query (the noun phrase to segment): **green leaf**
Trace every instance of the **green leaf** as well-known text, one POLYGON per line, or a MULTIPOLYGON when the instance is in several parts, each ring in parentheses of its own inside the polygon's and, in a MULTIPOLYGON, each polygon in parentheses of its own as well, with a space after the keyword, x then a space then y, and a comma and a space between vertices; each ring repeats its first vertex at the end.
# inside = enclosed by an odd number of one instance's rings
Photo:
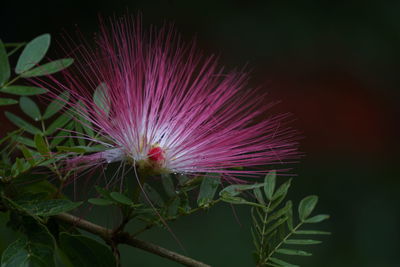
POLYGON ((296 233, 294 234, 305 235, 329 235, 332 233, 324 231, 307 230, 299 230, 294 232, 296 233))
POLYGON ((311 256, 312 254, 308 252, 300 250, 288 249, 279 249, 275 251, 278 253, 288 255, 305 256, 311 256))
POLYGON ((197 201, 198 206, 203 207, 207 207, 212 201, 215 195, 217 190, 220 183, 220 180, 219 175, 209 175, 211 176, 204 177, 200 186, 200 189, 197 201))
POLYGON ((72 263, 71 263, 69 259, 65 254, 60 248, 56 247, 54 257, 55 263, 57 267, 74 267, 72 263))
POLYGON ((30 147, 34 148, 36 147, 34 141, 32 139, 21 136, 14 136, 13 139, 13 141, 23 144, 30 147))
POLYGON ((264 191, 266 196, 268 200, 272 200, 276 182, 276 171, 271 171, 266 175, 264 185, 264 191))
POLYGON ((3 253, 1 266, 16 266, 49 267, 55 267, 53 254, 54 252, 55 241, 53 237, 45 226, 39 223, 31 217, 23 216, 21 218, 21 222, 19 230, 23 232, 26 237, 21 238, 10 245, 3 253))
POLYGON ((101 198, 92 198, 88 199, 88 202, 94 205, 102 206, 106 206, 114 204, 114 202, 110 200, 101 198))
POLYGON ((107 150, 108 148, 101 144, 96 144, 98 145, 86 146, 76 146, 76 148, 80 148, 85 150, 85 152, 99 152, 107 150))
POLYGON ((50 151, 42 135, 40 134, 35 134, 34 139, 35 144, 37 149, 41 154, 45 156, 49 156, 50 155, 50 151))
POLYGON ((223 194, 221 197, 221 200, 228 203, 235 204, 243 204, 257 207, 262 208, 264 208, 264 206, 257 203, 250 202, 243 198, 239 197, 234 197, 227 194, 223 194))
POLYGON ((288 218, 286 217, 282 217, 284 218, 281 218, 268 227, 266 231, 265 230, 265 235, 269 235, 267 234, 271 233, 280 226, 287 221, 288 218))
POLYGON ((85 149, 78 146, 73 147, 63 146, 57 146, 57 151, 62 152, 66 152, 81 153, 85 153, 86 151, 85 149))
POLYGON ((167 211, 167 215, 169 216, 173 216, 177 215, 179 206, 181 202, 179 198, 177 196, 168 207, 167 211))
POLYGON ((164 206, 164 201, 156 190, 146 183, 143 186, 144 192, 142 192, 142 199, 147 201, 147 198, 151 201, 151 203, 160 207, 164 206), (146 199, 146 195, 147 197, 146 199))
POLYGON ((26 45, 19 58, 16 66, 15 73, 20 74, 30 69, 42 60, 46 53, 50 45, 50 40, 51 38, 49 34, 44 34, 37 37, 31 41, 26 45))
POLYGON ((83 103, 81 102, 83 101, 78 101, 77 104, 74 109, 74 116, 76 116, 76 122, 79 122, 84 130, 90 137, 94 137, 95 136, 91 122, 88 119, 87 121, 87 117, 89 117, 88 112, 83 103), (83 114, 88 114, 85 116, 81 115, 83 114))
POLYGON ((5 93, 16 95, 25 96, 29 96, 43 94, 47 92, 47 90, 43 88, 28 86, 14 85, 16 86, 10 86, 4 87, 0 89, 0 92, 5 93))
POLYGON ((291 184, 292 179, 289 179, 289 180, 282 184, 275 192, 273 196, 272 200, 275 200, 284 195, 286 195, 291 184))
POLYGON ((25 238, 21 238, 14 242, 10 244, 4 252, 3 251, 1 262, 1 267, 14 267, 18 266, 35 267, 50 267, 54 266, 53 255, 53 250, 52 248, 39 243, 34 243, 30 242, 25 238))
POLYGON ((50 144, 50 147, 53 148, 57 146, 59 144, 63 142, 69 137, 69 133, 68 130, 72 130, 73 129, 74 121, 69 122, 64 128, 66 130, 59 131, 56 135, 52 137, 50 144))
POLYGON ((108 88, 106 84, 107 83, 101 83, 95 90, 93 97, 94 104, 98 107, 99 114, 102 115, 108 115, 110 111, 110 108, 108 98, 107 96, 108 88))
POLYGON ((95 135, 93 129, 92 123, 82 116, 81 117, 78 113, 78 120, 76 122, 81 124, 81 126, 86 134, 91 137, 94 137, 95 135))
POLYGON ((281 195, 280 197, 272 201, 270 206, 268 210, 268 212, 271 212, 275 210, 285 199, 286 195, 281 195))
POLYGON ((269 260, 274 263, 278 264, 278 266, 287 267, 300 267, 297 265, 291 264, 282 260, 272 257, 270 257, 269 260))
POLYGON ((255 197, 260 204, 264 205, 266 204, 265 202, 261 191, 260 188, 256 188, 253 190, 255 197))
POLYGON ((18 101, 13 99, 7 98, 0 98, 0 106, 10 105, 18 103, 18 101))
POLYGON ((35 158, 32 154, 30 150, 25 146, 24 145, 20 145, 19 147, 23 154, 25 158, 30 164, 32 166, 34 166, 36 162, 35 159, 35 158))
POLYGON ((317 215, 315 216, 304 220, 305 223, 318 223, 323 221, 329 219, 330 216, 328 215, 320 214, 322 215, 317 215))
POLYGON ((0 39, 0 86, 4 85, 8 80, 10 77, 10 67, 8 59, 7 52, 4 45, 2 41, 0 39))
POLYGON ((175 176, 178 181, 178 185, 181 186, 185 185, 188 182, 190 182, 190 178, 186 175, 182 174, 178 174, 175 176))
POLYGON ((21 196, 22 195, 30 195, 34 194, 35 196, 46 195, 46 197, 42 197, 41 199, 47 199, 53 196, 57 191, 57 187, 48 181, 47 182, 48 177, 43 175, 44 174, 37 174, 35 175, 31 173, 28 173, 24 175, 19 177, 15 180, 15 183, 19 182, 18 190, 21 196))
POLYGON ((318 197, 314 195, 312 195, 302 199, 299 205, 298 210, 300 220, 303 221, 311 214, 315 207, 318 201, 318 197))
POLYGON ((58 151, 63 152, 72 152, 76 153, 95 152, 100 152, 108 149, 102 145, 96 145, 94 146, 75 146, 71 147, 65 146, 58 146, 56 147, 58 151))
POLYGON ((72 58, 63 58, 65 59, 61 59, 50 62, 37 67, 31 70, 25 72, 21 74, 21 76, 27 78, 27 77, 31 77, 47 75, 55 73, 60 71, 70 66, 74 61, 72 58))
POLYGON ((20 206, 26 210, 31 214, 38 216, 48 217, 49 216, 53 216, 61 213, 70 211, 75 209, 80 206, 83 202, 73 202, 69 200, 65 199, 52 199, 50 200, 45 200, 31 201, 19 203, 20 206))
POLYGON ((38 106, 37 105, 33 100, 28 97, 24 96, 22 96, 19 101, 20 107, 24 113, 33 119, 33 120, 38 121, 41 117, 41 113, 38 106))
POLYGON ((228 195, 222 195, 221 200, 228 203, 237 204, 246 204, 250 203, 245 199, 240 197, 235 197, 228 195))
POLYGON ((240 194, 244 191, 262 187, 264 186, 264 183, 260 184, 242 185, 231 185, 226 187, 222 190, 221 190, 219 194, 220 196, 225 195, 236 196, 240 194))
POLYGON ((96 191, 104 198, 109 200, 112 201, 112 198, 110 196, 110 192, 103 188, 99 186, 95 186, 96 191))
POLYGON ((76 133, 77 138, 78 136, 77 140, 80 146, 85 146, 86 144, 85 139, 80 137, 84 136, 84 131, 82 126, 80 122, 76 121, 74 121, 74 122, 76 133))
POLYGON ((20 206, 19 204, 3 195, 2 197, 2 201, 10 211, 16 211, 19 213, 23 213, 24 215, 28 215, 29 215, 31 219, 33 219, 37 221, 41 221, 41 218, 38 217, 32 214, 32 215, 28 213, 29 214, 25 214, 28 212, 26 210, 21 207, 20 206))
POLYGON ((66 125, 71 119, 71 117, 70 116, 66 114, 62 114, 62 115, 58 117, 58 118, 54 120, 46 130, 45 134, 48 135, 50 135, 54 133, 62 127, 66 125))
POLYGON ((40 134, 41 132, 39 129, 29 123, 17 116, 12 113, 8 112, 5 112, 5 116, 14 124, 19 127, 32 134, 40 134))
POLYGON ((24 216, 23 221, 23 233, 26 235, 30 242, 35 243, 39 243, 52 248, 53 249, 56 241, 49 231, 46 226, 40 223, 36 220, 31 217, 24 216))
POLYGON ((170 175, 168 174, 163 174, 162 176, 161 174, 161 179, 164 190, 167 196, 170 198, 174 197, 176 195, 174 183, 173 182, 170 175))
POLYGON ((266 223, 268 223, 279 218, 283 216, 287 216, 288 212, 292 207, 292 203, 291 201, 287 201, 285 206, 282 208, 278 210, 271 214, 270 215, 267 220, 266 223))
POLYGON ((124 205, 132 205, 134 204, 133 201, 126 196, 118 192, 111 192, 110 195, 111 198, 117 202, 124 205))
POLYGON ((60 110, 65 106, 69 99, 70 95, 68 92, 63 92, 65 93, 60 94, 56 99, 51 102, 46 109, 43 116, 43 119, 48 119, 58 112, 60 110))
MULTIPOLYGON (((251 233, 253 240, 254 245, 258 254, 258 251, 259 253, 260 247, 259 234, 255 232, 258 232, 256 228, 255 227, 251 227, 251 233)), ((259 257, 257 257, 256 262, 258 258, 259 257)))
POLYGON ((288 218, 287 225, 289 230, 292 231, 293 229, 293 206, 292 201, 288 201, 287 204, 288 205, 289 205, 286 215, 288 218))
POLYGON ((14 164, 12 166, 11 173, 12 177, 16 177, 22 173, 26 171, 30 168, 30 164, 28 163, 23 159, 17 157, 14 164))
POLYGON ((311 245, 323 243, 321 241, 308 239, 288 239, 284 241, 285 244, 296 245, 311 245))
POLYGON ((116 262, 112 252, 107 246, 95 240, 85 236, 81 235, 74 235, 64 232, 60 234, 59 239, 60 247, 65 254, 69 259, 73 266, 92 267, 92 266, 101 267, 105 267, 116 266, 116 262))
POLYGON ((180 204, 178 208, 178 211, 183 214, 187 214, 191 209, 190 202, 187 192, 184 192, 180 194, 180 204))

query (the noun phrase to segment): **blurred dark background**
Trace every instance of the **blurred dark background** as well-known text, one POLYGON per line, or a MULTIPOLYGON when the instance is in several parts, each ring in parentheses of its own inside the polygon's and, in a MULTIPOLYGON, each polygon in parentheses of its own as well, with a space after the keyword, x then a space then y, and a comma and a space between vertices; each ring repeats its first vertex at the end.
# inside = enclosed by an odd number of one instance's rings
MULTIPOLYGON (((354 266, 377 267, 400 266, 400 203, 398 165, 398 128, 400 80, 400 1, 236 1, 150 1, 111 1, 107 0, 89 1, 64 1, 2 2, 0 9, 0 37, 6 42, 27 41, 42 33, 49 32, 56 40, 61 32, 75 32, 77 26, 84 34, 97 31, 98 14, 109 16, 142 12, 145 25, 161 25, 166 21, 172 21, 187 41, 196 35, 200 47, 208 52, 220 55, 222 64, 230 68, 248 66, 252 71, 252 86, 263 85, 268 92, 272 101, 283 101, 270 112, 291 112, 296 120, 293 124, 305 135, 300 148, 307 154, 293 171, 298 174, 293 183, 291 198, 296 201, 309 194, 320 195, 318 211, 331 214, 331 220, 321 225, 321 229, 331 231, 333 235, 322 239, 326 242, 311 250, 316 255, 299 261, 304 266, 354 266)), ((253 249, 249 230, 250 220, 248 209, 236 209, 241 222, 236 221, 233 211, 225 206, 172 223, 171 227, 185 247, 188 255, 216 266, 253 266, 251 253, 253 249)), ((123 266, 177 266, 177 264, 132 248, 122 247, 123 266)), ((172 249, 180 250, 170 233, 164 230, 153 230, 142 237, 172 249)), ((3 115, 3 106, 0 115, 2 133, 12 128, 3 115)))

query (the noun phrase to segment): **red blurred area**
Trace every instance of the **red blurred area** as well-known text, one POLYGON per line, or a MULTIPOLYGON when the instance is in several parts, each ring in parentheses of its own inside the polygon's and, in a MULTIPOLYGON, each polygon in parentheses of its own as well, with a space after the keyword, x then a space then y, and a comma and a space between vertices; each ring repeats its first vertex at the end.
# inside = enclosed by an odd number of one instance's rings
POLYGON ((277 108, 283 112, 290 111, 295 119, 294 125, 301 131, 305 139, 301 142, 308 154, 317 151, 327 153, 364 153, 380 155, 386 153, 395 137, 394 127, 395 123, 394 107, 390 106, 386 95, 382 94, 380 90, 369 90, 363 83, 352 76, 342 72, 331 72, 311 73, 300 77, 286 75, 276 75, 273 82, 273 97, 277 96, 283 101, 277 108))

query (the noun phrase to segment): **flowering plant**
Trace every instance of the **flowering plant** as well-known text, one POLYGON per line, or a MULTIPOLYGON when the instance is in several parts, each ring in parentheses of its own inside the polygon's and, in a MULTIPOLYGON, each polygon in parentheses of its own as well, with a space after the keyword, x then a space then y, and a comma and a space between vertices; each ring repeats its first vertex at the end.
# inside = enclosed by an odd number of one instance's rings
POLYGON ((189 266, 209 266, 204 263, 137 238, 143 232, 153 227, 164 227, 174 236, 168 225, 170 221, 209 209, 219 203, 248 206, 253 220, 252 233, 255 247, 254 258, 257 266, 296 266, 287 262, 287 257, 312 255, 297 247, 321 243, 307 236, 328 234, 322 231, 304 230, 302 226, 327 220, 327 215, 310 216, 317 203, 317 196, 307 196, 298 204, 298 216, 293 216, 293 203, 285 199, 292 180, 281 181, 280 174, 288 173, 285 164, 297 159, 297 133, 286 124, 287 114, 265 117, 271 105, 264 105, 265 95, 258 90, 247 88, 247 75, 242 71, 226 72, 220 69, 214 56, 204 56, 193 43, 185 44, 171 26, 166 26, 159 30, 143 31, 140 21, 133 21, 127 16, 108 25, 103 24, 94 45, 77 45, 70 41, 69 57, 41 64, 50 44, 50 34, 44 34, 27 43, 9 44, 0 42, 0 93, 20 95, 20 99, 0 98, 0 105, 19 104, 22 111, 31 122, 6 110, 5 116, 19 128, 1 139, 1 210, 7 214, 10 227, 22 233, 21 237, 9 245, 2 255, 2 266, 21 266, 25 264, 36 266, 120 266, 118 244, 127 244, 189 266), (117 207, 121 216, 110 229, 85 220, 83 214, 90 212, 94 205, 110 210, 117 207), (15 66, 15 76, 11 79, 10 57, 24 46, 15 66), (131 233, 125 230, 127 223, 138 220, 144 226, 131 233), (50 101, 42 110, 31 96, 41 94, 41 101, 50 101), (86 236, 81 230, 97 235, 103 239, 103 243, 86 236), (14 84, 23 79, 36 86, 14 84))

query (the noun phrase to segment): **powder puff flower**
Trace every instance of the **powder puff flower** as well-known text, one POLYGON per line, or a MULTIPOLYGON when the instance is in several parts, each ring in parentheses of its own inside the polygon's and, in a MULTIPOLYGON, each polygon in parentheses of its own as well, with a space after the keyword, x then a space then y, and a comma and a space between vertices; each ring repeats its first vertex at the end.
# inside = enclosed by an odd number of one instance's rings
POLYGON ((267 116, 271 104, 266 104, 266 95, 259 90, 247 88, 247 75, 240 71, 226 72, 217 66, 217 58, 204 55, 195 47, 194 41, 186 45, 171 27, 165 27, 159 30, 153 29, 147 32, 143 31, 140 21, 133 21, 128 16, 107 26, 103 25, 95 40, 97 49, 92 49, 90 45, 78 46, 73 55, 76 60, 75 66, 64 73, 64 81, 53 79, 52 90, 68 91, 73 99, 69 104, 78 114, 75 119, 83 118, 82 123, 93 128, 98 137, 90 137, 91 141, 104 144, 108 150, 70 159, 70 163, 96 165, 120 161, 129 162, 139 169, 148 170, 154 173, 178 173, 189 174, 219 173, 224 176, 252 176, 269 171, 257 169, 257 167, 285 162, 294 158, 298 155, 296 148, 296 133, 285 125, 286 115, 267 116), (242 169, 236 167, 248 167, 251 169, 242 169), (92 94, 97 87, 95 98, 92 94))

